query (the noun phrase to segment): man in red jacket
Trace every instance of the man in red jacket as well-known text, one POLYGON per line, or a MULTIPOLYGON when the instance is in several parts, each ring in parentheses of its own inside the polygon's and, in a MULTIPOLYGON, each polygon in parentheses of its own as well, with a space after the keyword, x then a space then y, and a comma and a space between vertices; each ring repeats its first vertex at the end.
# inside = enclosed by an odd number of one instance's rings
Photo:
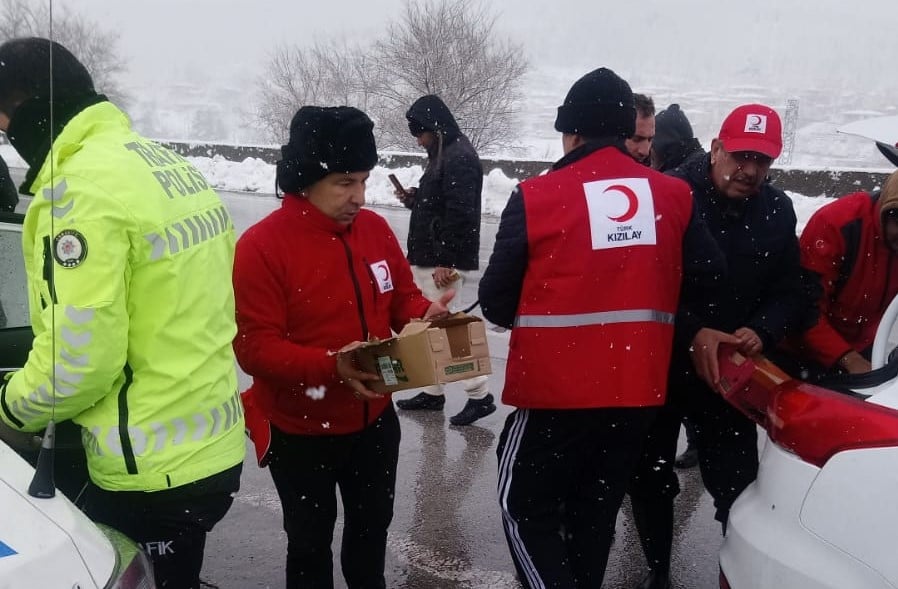
POLYGON ((268 465, 282 503, 288 546, 286 573, 288 589, 334 586, 331 544, 337 512, 336 489, 339 485, 344 512, 341 568, 348 588, 385 588, 384 569, 387 529, 392 518, 400 428, 390 397, 372 392, 365 383, 379 377, 356 369, 352 354, 337 352, 349 343, 389 337, 411 319, 445 314, 452 291, 435 303, 426 299, 414 284, 408 262, 385 219, 364 208, 365 182, 377 160, 371 120, 355 107, 304 107, 298 111, 291 122, 290 139, 277 166, 277 183, 285 193, 282 207, 246 231, 237 244, 234 273, 238 333, 233 344, 241 367, 254 381, 245 398, 247 419, 261 465, 268 465))
POLYGON ((881 191, 856 193, 845 196, 821 208, 810 218, 800 238, 802 267, 820 276, 823 293, 819 301, 820 314, 817 323, 802 335, 801 356, 814 363, 826 373, 862 373, 871 371, 870 354, 876 331, 885 309, 898 292, 898 176, 896 171, 887 180, 881 191))
MULTIPOLYGON (((678 307, 681 288, 711 293, 724 267, 722 254, 694 210, 689 187, 681 180, 660 174, 637 162, 628 153, 623 141, 634 134, 636 110, 630 86, 610 70, 601 67, 576 81, 559 109, 554 128, 562 133, 565 155, 548 174, 522 182, 511 196, 501 219, 494 250, 478 289, 484 317, 512 330, 502 402, 517 408, 507 420, 499 442, 499 496, 507 542, 522 584, 529 588, 584 588, 601 586, 617 513, 632 471, 640 456, 644 437, 665 396, 668 366, 674 344, 674 317, 686 337, 680 345, 687 347, 700 326, 692 311, 678 307)), ((716 379, 714 351, 697 347, 711 380, 716 379)))

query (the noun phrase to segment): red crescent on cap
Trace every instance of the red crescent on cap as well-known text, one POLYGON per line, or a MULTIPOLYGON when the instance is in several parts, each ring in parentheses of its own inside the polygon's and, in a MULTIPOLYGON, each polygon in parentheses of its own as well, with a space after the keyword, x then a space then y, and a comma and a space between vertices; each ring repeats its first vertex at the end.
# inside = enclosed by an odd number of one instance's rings
POLYGON ((632 189, 624 185, 617 184, 608 187, 602 193, 606 193, 613 190, 624 194, 628 200, 628 209, 621 215, 617 217, 607 217, 611 220, 620 223, 626 222, 633 218, 638 211, 639 204, 638 197, 632 189))
POLYGON ((760 115, 750 115, 751 119, 751 124, 754 125, 760 125, 762 119, 760 115))

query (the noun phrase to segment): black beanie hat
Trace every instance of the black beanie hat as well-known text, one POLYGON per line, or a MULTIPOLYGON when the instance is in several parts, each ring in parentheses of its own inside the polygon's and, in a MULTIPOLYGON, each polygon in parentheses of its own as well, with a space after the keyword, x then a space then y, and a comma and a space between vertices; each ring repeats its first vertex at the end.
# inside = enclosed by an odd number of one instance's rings
POLYGON ((556 130, 563 133, 575 134, 590 138, 605 137, 614 137, 629 138, 635 133, 636 108, 632 91, 628 83, 608 68, 599 68, 585 75, 575 82, 568 92, 563 105, 559 107, 555 125, 556 130))
POLYGON ((291 120, 289 142, 281 147, 282 159, 277 162, 277 183, 285 193, 298 193, 331 173, 346 173, 372 170, 378 159, 373 132, 373 122, 365 113, 353 107, 344 106, 334 107, 302 106, 291 120))
POLYGON ((680 145, 693 138, 693 130, 690 123, 678 104, 674 103, 657 114, 655 118, 655 135, 652 142, 652 146, 659 154, 664 153, 672 146, 680 145))
POLYGON ((13 39, 0 45, 0 111, 12 119, 17 103, 34 98, 45 100, 50 99, 51 79, 51 50, 52 52, 52 89, 54 101, 76 100, 88 96, 95 96, 93 81, 88 71, 68 49, 56 42, 41 38, 30 37, 13 39))

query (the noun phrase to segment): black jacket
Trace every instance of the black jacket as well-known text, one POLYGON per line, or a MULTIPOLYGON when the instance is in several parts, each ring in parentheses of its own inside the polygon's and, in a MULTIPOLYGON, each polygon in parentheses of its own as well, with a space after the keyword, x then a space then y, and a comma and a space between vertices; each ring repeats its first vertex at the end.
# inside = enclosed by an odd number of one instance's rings
MULTIPOLYGON (((528 246, 526 216, 522 193, 519 186, 512 194, 502 214, 493 253, 479 285, 479 298, 483 314, 490 322, 511 329, 517 313, 522 286, 528 262, 528 246)), ((705 313, 708 306, 707 301, 720 297, 725 281, 726 268, 724 258, 698 214, 697 209, 693 207, 693 213, 683 239, 683 278, 680 301, 676 318, 677 332, 675 346, 682 348, 685 353, 695 334, 706 322, 705 313)), ((599 149, 614 145, 626 153, 625 146, 612 139, 594 141, 575 149, 553 165, 553 170, 561 169, 599 149)), ((560 204, 568 195, 558 194, 560 204)))
POLYGON ((4 160, 0 157, 0 211, 14 211, 18 201, 18 193, 14 183, 11 178, 9 170, 4 160))
POLYGON ((728 272, 728 290, 711 309, 710 327, 729 332, 745 326, 753 329, 763 341, 764 350, 769 351, 789 333, 804 328, 815 314, 815 307, 809 296, 801 276, 799 243, 796 233, 796 217, 791 200, 783 191, 765 181, 758 194, 744 199, 731 199, 719 194, 713 185, 710 175, 710 154, 696 154, 669 174, 685 180, 692 188, 696 208, 726 257, 728 272))
POLYGON ((425 96, 415 102, 406 115, 409 120, 436 134, 437 142, 428 151, 428 163, 410 207, 412 211, 408 236, 408 260, 412 265, 430 267, 440 266, 469 270, 477 270, 479 259, 481 200, 483 170, 478 155, 469 141, 461 132, 452 114, 441 100, 434 96, 425 96))

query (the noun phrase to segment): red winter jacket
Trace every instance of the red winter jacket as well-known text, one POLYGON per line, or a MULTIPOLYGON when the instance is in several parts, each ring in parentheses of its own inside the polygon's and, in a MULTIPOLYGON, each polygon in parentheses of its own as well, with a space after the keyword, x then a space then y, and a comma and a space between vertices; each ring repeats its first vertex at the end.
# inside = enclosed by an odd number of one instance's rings
POLYGON ((253 377, 252 402, 276 426, 287 433, 311 435, 344 434, 358 431, 375 421, 391 401, 389 397, 368 402, 358 400, 336 375, 336 357, 330 353, 353 341, 389 337, 392 330, 399 331, 410 319, 423 316, 431 304, 414 284, 410 268, 392 230, 383 218, 364 208, 348 228, 337 224, 300 196, 286 195, 282 207, 246 231, 237 243, 234 276, 238 332, 233 345, 241 368, 253 377))
POLYGON ((882 241, 878 202, 869 193, 861 192, 845 196, 821 208, 810 218, 800 238, 802 266, 820 275, 824 293, 820 301, 820 316, 816 324, 803 335, 802 348, 810 358, 828 367, 832 366, 846 353, 852 350, 862 351, 872 345, 877 327, 887 305, 898 292, 898 259, 882 241))

